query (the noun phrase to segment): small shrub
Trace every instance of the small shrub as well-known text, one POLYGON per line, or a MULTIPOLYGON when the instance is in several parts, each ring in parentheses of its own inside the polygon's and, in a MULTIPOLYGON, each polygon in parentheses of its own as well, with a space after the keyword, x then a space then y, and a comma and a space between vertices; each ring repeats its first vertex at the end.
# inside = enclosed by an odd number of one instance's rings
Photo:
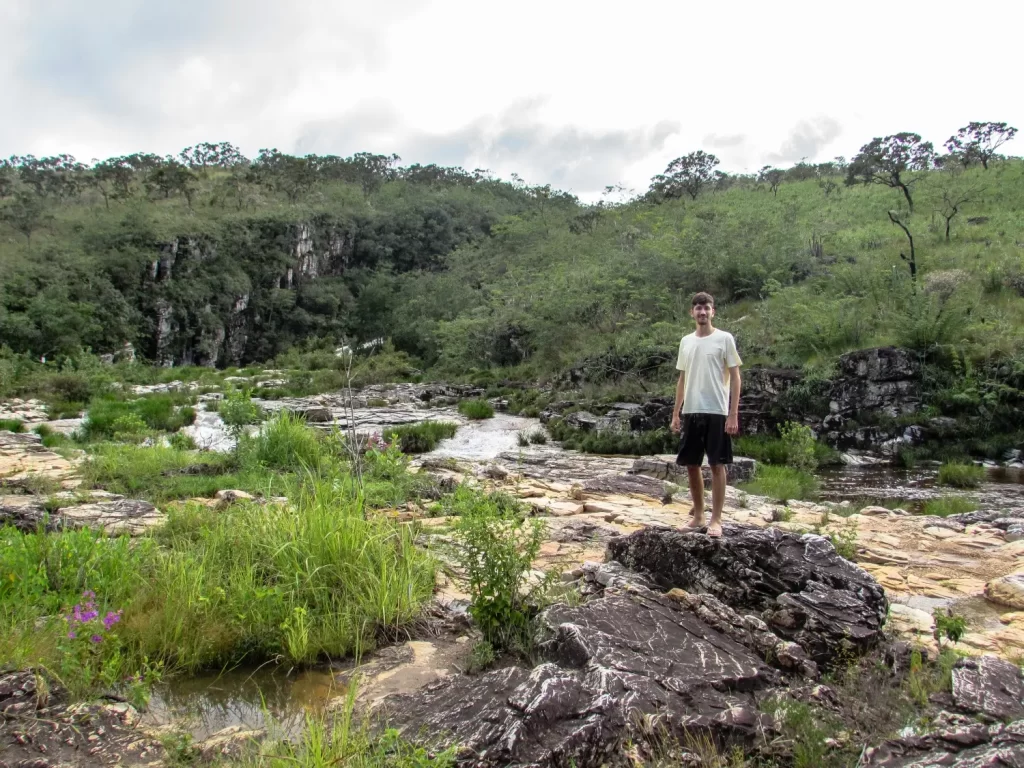
POLYGON ((783 503, 793 500, 804 500, 813 498, 817 491, 817 480, 811 474, 788 467, 763 465, 758 466, 753 480, 743 486, 743 490, 755 495, 761 495, 783 503))
POLYGON ((23 422, 15 419, 0 419, 0 431, 9 431, 15 433, 21 433, 25 431, 23 422))
POLYGON ((494 417, 494 408, 488 401, 481 399, 459 401, 458 408, 459 413, 468 418, 474 420, 482 420, 494 417))
POLYGON ((955 614, 950 608, 944 609, 936 608, 933 614, 935 624, 934 635, 941 648, 944 639, 955 644, 960 641, 966 632, 967 626, 967 619, 961 615, 955 614))
POLYGON ((67 444, 71 441, 67 436, 62 433, 55 431, 46 424, 39 424, 32 430, 41 437, 42 443, 45 447, 52 448, 67 444))
POLYGON ((943 517, 975 511, 978 508, 976 503, 969 499, 959 496, 946 496, 938 498, 927 500, 922 507, 922 514, 943 517))
POLYGON ((538 429, 530 433, 528 437, 529 443, 537 445, 542 445, 548 443, 548 435, 542 430, 538 429))
POLYGON ((895 464, 900 467, 906 469, 913 469, 917 464, 917 453, 914 449, 900 444, 895 457, 895 464))
POLYGON ((544 540, 545 525, 540 519, 526 517, 520 505, 499 496, 490 496, 460 488, 455 502, 461 511, 454 525, 455 545, 451 547, 451 555, 465 575, 471 600, 469 611, 487 641, 498 649, 521 649, 528 643, 530 610, 530 601, 547 590, 554 575, 551 571, 546 579, 528 589, 524 589, 533 562, 544 540))
POLYGON ((976 465, 963 463, 946 463, 939 467, 937 480, 940 485, 946 485, 961 488, 975 488, 980 486, 985 477, 985 468, 976 465))
POLYGON ((458 425, 451 422, 441 422, 427 421, 417 424, 406 425, 385 429, 387 435, 397 437, 401 451, 408 454, 428 452, 434 449, 441 440, 453 437, 457 431, 458 425))
POLYGON ((319 469, 324 463, 330 451, 313 428, 308 427, 302 418, 283 409, 263 427, 259 433, 251 437, 240 435, 238 446, 238 454, 242 466, 252 469, 265 468, 280 470, 292 470, 319 469))
POLYGON ((389 401, 385 399, 381 398, 369 398, 367 401, 367 406, 374 408, 384 408, 389 406, 389 401))
POLYGON ((89 408, 82 430, 88 439, 97 440, 113 438, 118 439, 131 439, 148 431, 174 432, 184 426, 194 423, 196 416, 194 409, 188 406, 179 408, 173 395, 153 395, 129 401, 109 397, 93 401, 89 408))
POLYGON ((260 423, 264 419, 265 414, 258 404, 252 402, 249 390, 239 391, 230 391, 221 402, 218 411, 222 420, 236 438, 243 434, 247 426, 260 423))
POLYGON ((193 438, 188 434, 179 431, 171 435, 168 440, 170 446, 175 449, 181 451, 187 451, 196 450, 198 446, 193 438))
POLYGON ((525 432, 521 431, 517 433, 517 445, 520 447, 528 447, 530 444, 530 436, 525 432))
POLYGON ((780 437, 786 453, 786 464, 795 469, 805 472, 812 472, 817 468, 818 462, 815 448, 816 442, 810 427, 793 422, 788 422, 779 427, 780 437))

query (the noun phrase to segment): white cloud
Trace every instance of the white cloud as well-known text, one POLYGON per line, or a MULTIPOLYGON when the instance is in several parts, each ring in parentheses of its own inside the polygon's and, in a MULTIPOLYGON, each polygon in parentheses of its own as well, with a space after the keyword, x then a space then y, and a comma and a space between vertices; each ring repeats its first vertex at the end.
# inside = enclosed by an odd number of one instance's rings
POLYGON ((0 72, 6 119, 0 122, 0 154, 71 152, 84 159, 141 150, 168 154, 197 141, 231 140, 252 156, 262 147, 344 154, 356 151, 398 152, 409 162, 458 163, 566 187, 587 198, 616 181, 641 188, 674 157, 701 147, 718 155, 727 171, 752 171, 763 165, 852 155, 873 136, 912 129, 938 144, 969 120, 1005 120, 1024 128, 1024 105, 995 73, 1016 71, 1018 2, 995 0, 986 5, 984 33, 957 36, 954 55, 940 40, 964 7, 946 0, 908 0, 896 8, 886 0, 864 0, 855 7, 798 0, 768 3, 740 0, 704 4, 638 0, 627 7, 609 0, 522 0, 516 3, 461 0, 386 0, 359 4, 329 0, 179 0, 173 4, 140 0, 6 0, 0 6, 0 23, 8 32, 0 72))

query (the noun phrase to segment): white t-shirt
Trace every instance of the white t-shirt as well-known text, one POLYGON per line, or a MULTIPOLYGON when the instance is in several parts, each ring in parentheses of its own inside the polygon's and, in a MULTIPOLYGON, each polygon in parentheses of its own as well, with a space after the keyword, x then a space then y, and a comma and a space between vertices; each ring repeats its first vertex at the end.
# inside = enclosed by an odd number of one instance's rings
POLYGON ((711 334, 699 338, 695 332, 683 337, 680 343, 677 369, 685 372, 683 414, 700 413, 728 415, 730 383, 728 369, 742 365, 733 336, 727 332, 716 329, 711 334))

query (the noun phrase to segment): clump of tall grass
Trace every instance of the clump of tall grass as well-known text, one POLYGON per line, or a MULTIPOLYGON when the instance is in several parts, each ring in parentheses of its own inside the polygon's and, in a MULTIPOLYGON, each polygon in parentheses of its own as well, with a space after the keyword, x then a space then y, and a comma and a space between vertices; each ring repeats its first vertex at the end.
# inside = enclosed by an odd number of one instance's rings
POLYGON ((937 480, 940 485, 946 485, 961 488, 975 488, 981 485, 985 477, 985 468, 978 465, 954 462, 950 462, 940 466, 938 473, 937 480))
POLYGON ((13 419, 0 419, 0 431, 9 431, 13 433, 21 433, 25 431, 23 422, 21 420, 13 419))
POLYGON ((238 456, 243 466, 287 470, 318 469, 322 466, 335 462, 336 456, 328 442, 315 431, 307 427, 302 418, 283 410, 264 424, 262 429, 253 436, 239 435, 238 456))
POLYGON ((944 517, 971 512, 977 510, 978 506, 974 501, 961 496, 946 496, 927 500, 923 505, 921 514, 944 517))
POLYGON ((386 436, 396 436, 399 442, 399 447, 403 453, 424 453, 433 450, 441 440, 453 437, 457 431, 458 425, 450 422, 443 422, 427 421, 416 424, 406 425, 385 429, 386 436))
POLYGON ((147 430, 173 432, 195 422, 196 412, 191 406, 178 406, 175 398, 169 395, 154 395, 129 401, 115 399, 111 397, 94 400, 90 406, 81 432, 87 439, 97 440, 141 434, 147 430))
POLYGON ((473 420, 482 420, 494 417, 494 408, 487 400, 481 399, 461 400, 458 405, 458 409, 461 414, 466 417, 473 420))
POLYGON ((783 503, 793 500, 804 500, 813 498, 818 491, 818 482, 812 474, 785 466, 759 465, 752 480, 741 486, 742 490, 755 495, 765 496, 783 503))

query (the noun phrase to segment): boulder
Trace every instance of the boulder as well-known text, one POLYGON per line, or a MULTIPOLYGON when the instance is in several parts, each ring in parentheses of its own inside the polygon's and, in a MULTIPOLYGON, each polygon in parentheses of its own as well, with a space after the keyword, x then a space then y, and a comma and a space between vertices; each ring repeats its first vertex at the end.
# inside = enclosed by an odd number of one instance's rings
POLYGON ((587 411, 578 411, 567 415, 564 419, 564 423, 568 426, 581 431, 593 431, 599 428, 602 421, 600 418, 587 411))
POLYGON ((985 585, 984 592, 986 598, 995 603, 1019 610, 1024 610, 1024 573, 1015 573, 992 580, 985 585))
POLYGON ((218 502, 218 507, 223 508, 240 501, 251 501, 255 499, 253 495, 245 491, 233 489, 221 489, 216 492, 215 498, 218 502))
POLYGON ((966 712, 978 714, 1001 721, 1024 718, 1024 677, 1019 666, 1003 659, 993 656, 959 658, 952 669, 952 694, 957 707, 966 712))
POLYGON ((329 423, 334 420, 331 411, 327 408, 321 408, 313 407, 302 410, 299 414, 309 423, 329 423))
POLYGON ((650 527, 610 541, 608 554, 620 563, 647 576, 663 589, 679 588, 688 592, 709 593, 737 611, 758 611, 767 623, 780 637, 799 643, 815 663, 827 665, 838 656, 864 652, 881 640, 882 628, 889 607, 883 589, 867 572, 838 555, 829 540, 813 534, 796 535, 773 528, 746 527, 726 523, 723 537, 715 539, 701 533, 650 527))
POLYGON ((512 666, 478 676, 449 678, 410 696, 386 700, 389 722, 409 734, 443 734, 444 742, 462 744, 476 766, 551 766, 603 764, 625 739, 641 739, 653 732, 663 732, 682 740, 688 735, 706 735, 721 744, 751 746, 773 720, 757 711, 755 694, 778 684, 779 674, 743 646, 709 626, 673 600, 637 585, 610 586, 602 595, 579 606, 555 605, 538 617, 547 637, 539 645, 544 661, 532 670, 512 666))
POLYGON ((986 766, 1024 766, 1024 720, 1005 724, 990 725, 974 724, 939 730, 925 735, 909 736, 884 742, 881 746, 866 749, 858 765, 864 768, 945 768, 949 766, 977 767, 986 766))

